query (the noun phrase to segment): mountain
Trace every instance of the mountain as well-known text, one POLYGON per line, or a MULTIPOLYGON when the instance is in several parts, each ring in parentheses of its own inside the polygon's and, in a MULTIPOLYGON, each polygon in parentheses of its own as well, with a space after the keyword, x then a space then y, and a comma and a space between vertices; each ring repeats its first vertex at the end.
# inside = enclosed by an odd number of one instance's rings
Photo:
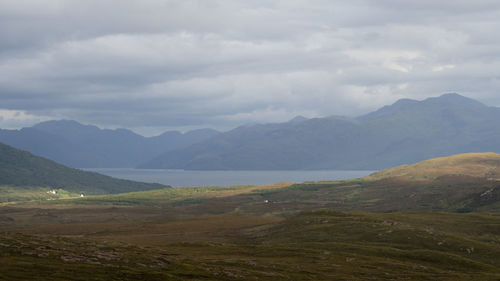
POLYGON ((300 119, 296 122, 243 126, 182 149, 168 152, 142 165, 141 168, 160 168, 218 170, 246 170, 315 169, 381 169, 414 162, 436 157, 469 152, 500 152, 500 108, 490 107, 472 99, 456 94, 446 94, 441 96, 420 101, 404 99, 371 113, 355 118, 333 116, 324 118, 300 119))
POLYGON ((134 167, 164 152, 189 146, 219 133, 213 129, 204 129, 181 133, 177 131, 170 131, 154 137, 144 137, 126 129, 117 129, 113 130, 103 129, 90 125, 83 125, 73 120, 57 120, 40 123, 32 127, 15 130, 0 130, 0 141, 17 148, 29 151, 37 155, 42 156, 71 167, 113 168, 126 167, 134 167))
POLYGON ((191 146, 187 148, 166 153, 141 166, 143 168, 170 168, 193 169, 249 169, 258 170, 314 168, 319 160, 328 154, 336 154, 339 158, 346 158, 351 157, 348 152, 344 154, 344 149, 337 149, 344 145, 344 139, 356 133, 357 122, 336 118, 317 118, 299 122, 289 122, 285 123, 247 126, 242 126, 228 132, 191 146))
POLYGON ((4 144, 0 143, 0 186, 8 186, 21 187, 25 189, 40 187, 44 187, 54 189, 62 189, 73 193, 100 194, 118 193, 147 190, 162 188, 167 186, 159 184, 144 183, 118 179, 92 172, 88 172, 66 167, 50 160, 35 156, 28 152, 19 150, 4 144))

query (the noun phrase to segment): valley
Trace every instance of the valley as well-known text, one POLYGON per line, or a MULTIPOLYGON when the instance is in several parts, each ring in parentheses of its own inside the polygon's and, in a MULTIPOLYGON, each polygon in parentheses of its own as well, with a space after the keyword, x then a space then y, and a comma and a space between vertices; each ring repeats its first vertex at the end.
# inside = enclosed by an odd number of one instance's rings
POLYGON ((38 280, 66 280, 69 273, 73 280, 361 280, 497 280, 500 276, 500 215, 499 185, 495 173, 500 165, 500 154, 466 154, 447 158, 440 158, 376 173, 364 178, 332 182, 280 183, 263 186, 206 187, 174 189, 168 188, 111 195, 99 195, 82 198, 23 202, 6 204, 0 207, 1 240, 1 279, 31 279, 36 270, 38 280), (415 177, 412 173, 422 174, 430 164, 433 168, 433 176, 415 177), (464 169, 468 165, 475 165, 475 169, 464 169), (35 269, 25 265, 36 265, 35 269))
POLYGON ((500 36, 500 1, 285 1, 199 0, 123 1, 6 0, 0 2, 0 281, 245 281, 249 280, 280 281, 500 281, 500 93, 500 36))

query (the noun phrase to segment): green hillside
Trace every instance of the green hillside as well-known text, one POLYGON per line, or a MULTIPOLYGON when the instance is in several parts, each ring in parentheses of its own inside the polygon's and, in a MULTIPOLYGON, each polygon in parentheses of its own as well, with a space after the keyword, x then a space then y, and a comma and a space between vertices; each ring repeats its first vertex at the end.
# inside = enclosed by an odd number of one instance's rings
POLYGON ((66 167, 50 160, 35 156, 29 152, 21 151, 4 144, 0 143, 0 191, 3 200, 9 194, 15 197, 16 193, 29 193, 29 191, 46 191, 49 189, 62 190, 73 193, 85 193, 86 195, 99 194, 107 194, 146 190, 167 187, 159 184, 143 183, 118 179, 92 172, 88 172, 76 169, 66 167))
POLYGON ((260 216, 236 215, 222 212, 218 215, 206 215, 218 208, 224 209, 212 200, 210 209, 206 203, 195 202, 174 207, 120 206, 109 207, 95 206, 87 208, 69 205, 53 208, 47 206, 0 208, 0 224, 3 230, 0 234, 0 280, 65 280, 455 280, 500 280, 500 219, 497 213, 456 214, 432 212, 393 213, 389 214, 377 213, 343 212, 328 210, 317 210, 298 214, 285 219, 266 215, 260 216))
POLYGON ((453 175, 460 176, 469 176, 493 180, 494 179, 500 179, 500 154, 494 153, 467 153, 450 156, 431 159, 411 165, 404 165, 387 169, 374 173, 365 179, 400 178, 412 180, 428 180, 435 179, 441 176, 448 176, 453 175))
POLYGON ((136 205, 188 206, 192 208, 204 208, 215 214, 230 212, 243 215, 273 215, 288 216, 303 211, 324 208, 348 211, 388 212, 411 211, 439 211, 462 212, 493 210, 500 210, 500 181, 497 180, 500 174, 500 155, 493 153, 469 153, 427 160, 413 165, 405 165, 377 172, 365 178, 331 182, 311 182, 262 187, 239 188, 237 193, 227 188, 186 188, 178 190, 159 190, 79 199, 73 203, 83 204, 136 205))
POLYGON ((286 182, 264 186, 207 187, 196 188, 163 189, 62 200, 52 200, 0 206, 0 279, 13 280, 295 280, 500 280, 500 184, 495 173, 497 154, 468 154, 436 159, 377 173, 367 178, 332 182, 315 182, 295 184, 286 182))

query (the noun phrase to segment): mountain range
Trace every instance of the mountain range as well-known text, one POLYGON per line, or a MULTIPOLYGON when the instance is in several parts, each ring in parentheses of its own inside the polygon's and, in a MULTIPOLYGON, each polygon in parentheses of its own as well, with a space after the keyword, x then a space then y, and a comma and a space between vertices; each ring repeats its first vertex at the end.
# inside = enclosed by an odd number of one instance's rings
POLYGON ((182 149, 167 152, 144 164, 142 168, 195 169, 204 170, 265 170, 310 169, 379 169, 416 162, 429 158, 469 152, 500 152, 500 108, 487 106, 475 100, 453 93, 420 101, 408 99, 403 99, 368 114, 354 118, 333 116, 309 119, 299 117, 285 123, 261 124, 242 126, 182 149))
POLYGON ((201 170, 280 170, 321 169, 359 169, 376 170, 420 161, 431 158, 469 152, 500 152, 500 108, 487 106, 475 100, 456 94, 445 94, 439 97, 430 98, 420 101, 408 99, 402 99, 378 110, 358 117, 333 116, 309 119, 299 116, 287 122, 245 125, 223 133, 210 129, 203 129, 182 133, 173 130, 154 137, 144 137, 126 129, 107 130, 69 120, 49 121, 18 130, 0 130, 0 141, 15 147, 71 167, 82 168, 147 168, 201 170))
POLYGON ((158 136, 152 137, 144 137, 126 129, 101 129, 92 125, 84 125, 72 120, 55 120, 40 123, 34 126, 16 130, 0 130, 0 141, 12 146, 75 168, 129 168, 134 167, 166 151, 182 148, 201 141, 217 134, 217 131, 210 129, 202 129, 181 133, 177 131, 168 131, 158 136))

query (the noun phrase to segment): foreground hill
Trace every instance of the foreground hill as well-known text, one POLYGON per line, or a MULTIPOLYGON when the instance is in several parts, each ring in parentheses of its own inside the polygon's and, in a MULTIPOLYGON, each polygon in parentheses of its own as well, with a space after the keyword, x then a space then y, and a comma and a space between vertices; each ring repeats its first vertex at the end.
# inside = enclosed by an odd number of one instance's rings
POLYGON ((49 189, 61 189, 65 191, 76 193, 95 194, 103 194, 127 192, 153 189, 167 187, 163 185, 144 183, 118 179, 92 172, 88 172, 66 167, 50 160, 35 156, 29 152, 21 151, 4 144, 0 143, 0 184, 3 192, 8 186, 14 194, 17 189, 24 190, 36 189, 43 186, 45 192, 49 189))
POLYGON ((0 141, 16 148, 28 151, 71 167, 80 168, 107 168, 134 167, 166 151, 183 148, 216 135, 217 131, 210 129, 203 129, 182 133, 175 131, 169 131, 154 137, 144 137, 126 129, 109 130, 90 125, 83 125, 75 121, 67 120, 57 120, 40 123, 32 127, 15 130, 0 130, 0 141))
POLYGON ((146 168, 213 169, 247 169, 251 170, 272 169, 381 169, 403 164, 412 163, 435 157, 470 152, 500 152, 500 108, 489 107, 477 101, 455 94, 448 94, 435 98, 431 98, 421 101, 405 99, 366 115, 356 118, 334 117, 307 119, 300 118, 286 123, 244 126, 213 137, 184 149, 168 152, 140 167, 146 168))
POLYGON ((113 209, 81 209, 67 207, 63 209, 34 209, 0 210, 10 216, 12 225, 16 223, 18 218, 29 217, 33 221, 21 226, 3 226, 0 236, 0 279, 5 280, 402 280, 479 280, 498 280, 500 276, 500 253, 498 223, 498 214, 455 214, 433 213, 387 214, 349 213, 325 210, 308 212, 283 220, 272 218, 223 215, 194 217, 177 220, 159 214, 162 210, 151 208, 145 211, 158 213, 152 220, 144 210, 131 207, 117 207, 113 209), (69 213, 75 219, 62 223, 46 222, 40 226, 40 221, 51 217, 68 216, 63 213, 69 213), (106 215, 111 220, 103 224, 93 220, 106 215))
POLYGON ((290 183, 261 187, 207 188, 196 188, 168 189, 86 198, 73 202, 79 204, 146 206, 152 204, 177 208, 178 214, 191 213, 202 210, 208 214, 230 213, 244 215, 269 216, 289 216, 299 212, 323 208, 347 211, 387 212, 420 211, 470 212, 475 211, 500 211, 500 182, 497 177, 499 167, 500 155, 492 153, 471 153, 428 160, 409 166, 401 166, 377 172, 365 178, 340 181, 290 183))
POLYGON ((365 179, 398 178, 412 180, 431 180, 445 176, 468 176, 483 179, 496 180, 500 180, 500 154, 494 153, 466 153, 447 157, 443 157, 432 159, 409 165, 404 165, 393 168, 386 169, 372 174, 365 179))
POLYGON ((166 189, 64 200, 55 200, 0 207, 0 250, 0 279, 17 280, 100 280, 392 280, 500 280, 500 182, 495 179, 500 155, 485 153, 460 155, 429 160, 409 166, 398 167, 376 173, 367 178, 344 181, 294 184, 285 182, 266 186, 249 186, 166 189))

